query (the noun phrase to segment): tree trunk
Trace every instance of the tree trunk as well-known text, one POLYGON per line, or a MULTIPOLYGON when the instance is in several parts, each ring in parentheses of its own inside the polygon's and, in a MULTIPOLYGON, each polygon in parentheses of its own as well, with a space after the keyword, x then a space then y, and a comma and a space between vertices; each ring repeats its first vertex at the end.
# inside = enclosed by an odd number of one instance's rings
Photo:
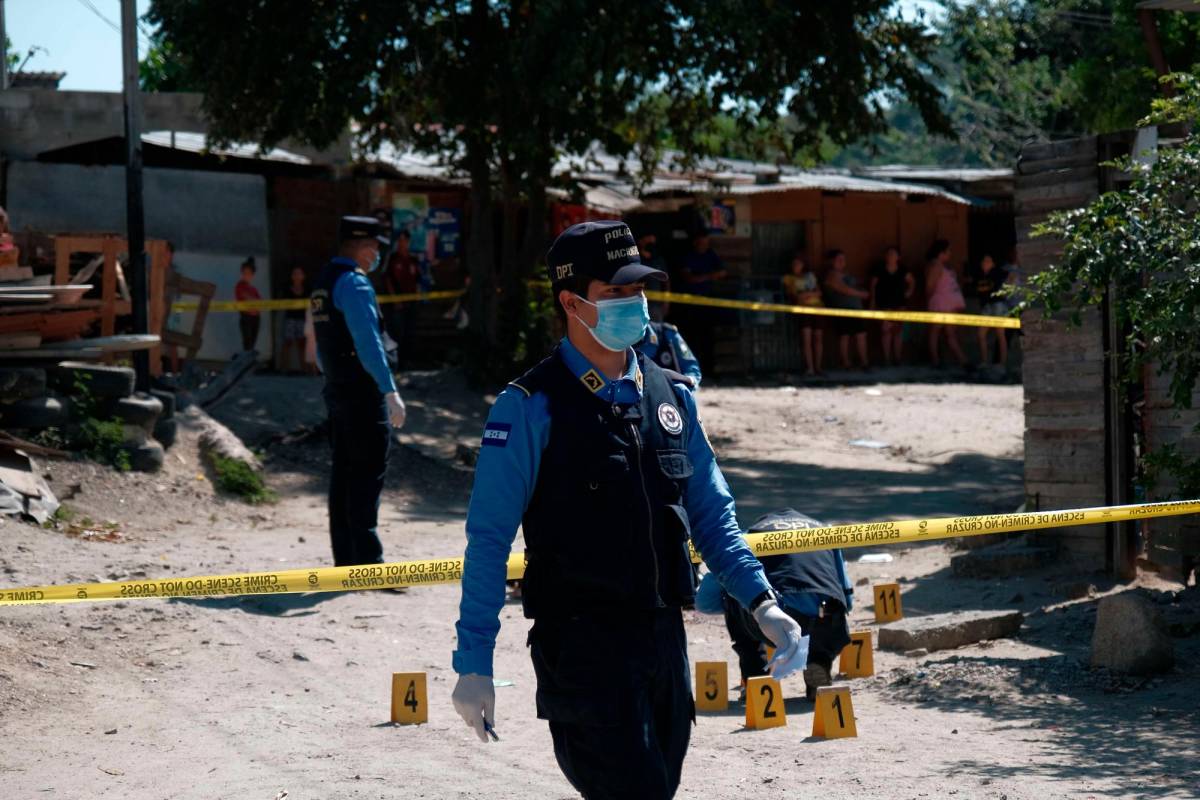
POLYGON ((486 151, 481 143, 469 143, 466 161, 471 182, 466 242, 466 253, 470 283, 466 298, 466 306, 469 317, 469 331, 472 342, 468 356, 469 371, 478 375, 482 373, 491 359, 491 345, 495 340, 496 325, 494 303, 496 281, 495 258, 494 205, 491 184, 491 172, 486 151))

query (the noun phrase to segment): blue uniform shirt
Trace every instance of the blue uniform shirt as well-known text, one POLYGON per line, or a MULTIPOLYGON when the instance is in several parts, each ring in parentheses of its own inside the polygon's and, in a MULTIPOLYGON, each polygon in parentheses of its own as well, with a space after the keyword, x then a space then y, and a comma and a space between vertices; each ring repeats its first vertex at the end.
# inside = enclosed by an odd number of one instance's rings
MULTIPOLYGON (((381 393, 385 394, 397 391, 393 376, 388 365, 380 330, 380 317, 374 289, 366 275, 355 269, 342 274, 335 282, 332 299, 335 308, 342 312, 352 337, 359 360, 365 370, 375 381, 381 393)), ((339 256, 333 261, 357 266, 355 261, 339 256)))
MULTIPOLYGON (((505 601, 506 566, 514 538, 536 486, 540 458, 549 438, 551 423, 546 395, 539 393, 527 396, 523 389, 511 385, 500 394, 489 415, 478 460, 466 525, 467 542, 457 634, 459 645, 453 656, 453 668, 460 674, 492 675, 493 649, 499 626, 499 613, 505 601)), ((695 471, 685 487, 684 504, 690 518, 694 544, 731 594, 745 605, 769 588, 760 563, 741 538, 730 491, 701 428, 692 392, 678 383, 673 387, 688 417, 696 423, 689 427, 687 449, 695 471)), ((595 393, 610 404, 630 405, 640 401, 640 369, 630 350, 626 374, 614 381, 605 380, 595 393)), ((565 365, 578 377, 594 368, 565 337, 560 346, 565 365)))
POLYGON ((661 348, 669 348, 677 357, 678 363, 671 368, 691 378, 696 389, 700 386, 702 376, 699 362, 683 337, 673 325, 661 324, 661 338, 652 325, 648 325, 645 336, 637 347, 646 357, 660 363, 656 357, 661 348))

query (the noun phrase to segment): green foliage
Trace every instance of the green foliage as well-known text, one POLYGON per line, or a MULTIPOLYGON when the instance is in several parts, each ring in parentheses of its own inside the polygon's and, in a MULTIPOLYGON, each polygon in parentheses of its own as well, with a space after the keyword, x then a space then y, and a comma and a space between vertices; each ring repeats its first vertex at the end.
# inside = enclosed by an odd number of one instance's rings
POLYGON ((275 503, 278 498, 277 493, 267 487, 261 474, 244 461, 214 454, 212 458, 213 468, 216 475, 215 483, 218 489, 236 496, 249 504, 275 503))
MULTIPOLYGON (((1024 308, 1038 306, 1051 313, 1067 309, 1076 321, 1084 308, 1101 304, 1111 286, 1110 300, 1119 324, 1129 332, 1121 353, 1126 382, 1137 383, 1147 365, 1170 377, 1168 395, 1176 408, 1190 408, 1200 373, 1200 350, 1196 341, 1200 322, 1200 137, 1194 130, 1176 146, 1160 148, 1151 164, 1138 159, 1139 154, 1111 165, 1126 172, 1131 180, 1126 187, 1103 194, 1085 208, 1054 214, 1036 233, 1061 237, 1064 243, 1062 255, 1053 267, 1031 277, 1024 308)), ((1200 79, 1193 75, 1173 78, 1181 93, 1173 100, 1155 105, 1156 122, 1192 121, 1200 102, 1200 79)), ((1176 451, 1156 454, 1150 474, 1166 470, 1179 477, 1200 475, 1200 464, 1190 463, 1176 451)))
POLYGON ((152 92, 180 92, 197 91, 198 84, 191 80, 189 71, 184 65, 171 42, 164 37, 161 31, 155 31, 151 37, 151 44, 145 56, 139 63, 139 83, 141 91, 152 92))
POLYGON ((74 448, 91 460, 109 464, 121 471, 129 471, 132 466, 129 452, 124 446, 124 431, 122 423, 118 420, 104 421, 91 416, 81 422, 72 443, 74 448))
MULTIPOLYGON (((888 109, 889 130, 831 156, 832 163, 848 166, 875 163, 915 163, 975 166, 1012 166, 1024 142, 1065 138, 1132 127, 1157 95, 1157 87, 1133 0, 942 0, 943 12, 933 22, 940 44, 933 60, 941 70, 940 84, 954 135, 948 138, 933 134, 905 103, 888 109)), ((1168 63, 1187 70, 1200 59, 1200 14, 1162 13, 1155 15, 1168 63)))
POLYGON ((11 39, 5 36, 4 41, 4 51, 3 55, 7 64, 8 69, 10 72, 16 69, 20 60, 19 54, 13 51, 11 39))
POLYGON ((121 471, 129 471, 132 467, 129 451, 124 446, 124 426, 119 419, 102 419, 97 416, 96 403, 88 384, 88 375, 76 374, 72 399, 76 415, 81 420, 68 441, 69 447, 91 460, 111 465, 121 471))

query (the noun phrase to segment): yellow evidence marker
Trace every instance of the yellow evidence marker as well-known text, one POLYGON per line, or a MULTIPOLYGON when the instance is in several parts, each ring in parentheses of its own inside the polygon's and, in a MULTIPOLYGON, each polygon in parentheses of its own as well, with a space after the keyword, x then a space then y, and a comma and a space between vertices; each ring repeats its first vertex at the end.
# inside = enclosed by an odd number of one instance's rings
POLYGON ((839 671, 848 678, 867 677, 874 675, 873 660, 872 637, 870 631, 860 631, 850 633, 850 642, 841 653, 839 663, 839 671))
POLYGON ((830 739, 856 737, 857 732, 849 687, 844 686, 818 687, 813 723, 812 736, 830 739))
POLYGON ((728 709, 728 666, 726 662, 696 662, 696 687, 695 702, 697 711, 722 711, 728 709))
POLYGON ((901 596, 899 584, 895 583, 883 584, 874 586, 874 601, 875 619, 877 623, 891 622, 903 618, 901 596))
POLYGON ((391 722, 401 724, 420 724, 428 722, 428 710, 425 673, 394 673, 392 683, 391 722))
POLYGON ((746 719, 745 724, 748 729, 763 729, 787 725, 783 693, 779 682, 768 676, 748 678, 745 697, 746 719))

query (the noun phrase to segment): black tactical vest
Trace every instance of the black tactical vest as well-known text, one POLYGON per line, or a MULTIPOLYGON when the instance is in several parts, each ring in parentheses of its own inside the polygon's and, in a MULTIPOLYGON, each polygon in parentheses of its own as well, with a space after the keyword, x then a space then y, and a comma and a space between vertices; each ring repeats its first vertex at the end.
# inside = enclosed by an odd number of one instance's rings
MULTIPOLYGON (((816 594, 828 600, 834 601, 844 608, 845 602, 845 592, 839 568, 840 549, 760 557, 770 585, 779 593, 803 592, 816 594)), ((752 533, 824 527, 823 523, 791 509, 763 515, 751 525, 748 532, 752 533)))
POLYGON ((582 614, 608 614, 686 605, 694 599, 695 585, 688 547, 690 527, 682 496, 693 469, 685 447, 691 420, 684 415, 668 373, 638 354, 643 380, 641 403, 623 408, 602 401, 567 367, 557 351, 513 384, 530 395, 539 392, 546 394, 551 421, 549 440, 542 455, 534 492, 523 519, 527 563, 523 588, 524 612, 528 618, 567 617, 582 614))
POLYGON ((333 305, 334 285, 343 274, 354 271, 355 267, 333 259, 319 273, 310 299, 317 350, 328 387, 341 391, 367 393, 378 396, 378 387, 374 380, 362 366, 358 358, 354 342, 343 313, 333 305))

